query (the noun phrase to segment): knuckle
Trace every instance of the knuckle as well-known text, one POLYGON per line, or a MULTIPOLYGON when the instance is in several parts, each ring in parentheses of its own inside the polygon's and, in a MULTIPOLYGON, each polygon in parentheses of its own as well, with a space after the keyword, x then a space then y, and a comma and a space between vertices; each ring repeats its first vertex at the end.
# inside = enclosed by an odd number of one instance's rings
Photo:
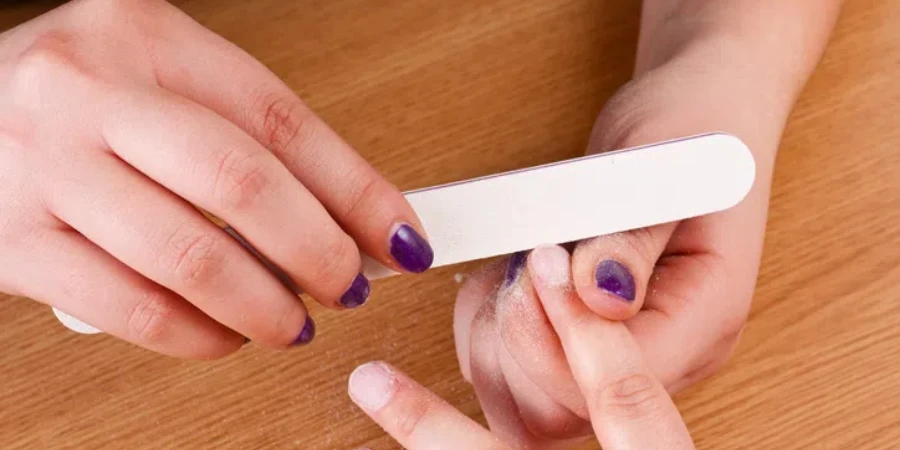
POLYGON ((311 281, 313 285, 320 286, 328 286, 332 285, 337 286, 336 281, 341 278, 343 274, 347 272, 348 264, 354 256, 358 254, 355 243, 339 229, 337 235, 323 240, 323 246, 318 252, 312 272, 311 281))
POLYGON ((36 37, 29 47, 20 54, 15 69, 15 77, 17 87, 27 92, 29 86, 39 85, 45 81, 70 78, 74 74, 78 74, 82 70, 77 61, 74 47, 79 39, 77 35, 70 33, 58 31, 47 31, 36 37))
POLYGON ((722 328, 720 333, 722 337, 722 341, 729 342, 736 341, 742 333, 746 325, 747 314, 736 313, 724 318, 721 325, 722 328))
POLYGON ((185 227, 181 227, 168 241, 163 264, 178 283, 188 286, 203 285, 208 283, 217 276, 221 268, 223 257, 220 251, 220 239, 212 235, 185 227))
POLYGON ((289 154, 288 150, 297 148, 301 140, 308 137, 309 131, 308 122, 309 116, 298 99, 289 94, 267 93, 259 96, 252 114, 257 117, 250 122, 258 125, 251 127, 253 136, 267 148, 274 153, 280 155, 285 155, 289 154))
POLYGON ((135 340, 142 343, 156 343, 163 339, 171 328, 172 317, 175 312, 174 308, 163 293, 156 291, 149 291, 136 301, 128 313, 126 325, 128 334, 135 340))
POLYGON ((252 206, 255 202, 271 185, 271 178, 259 161, 241 150, 236 149, 226 152, 221 158, 217 167, 214 183, 214 196, 220 207, 225 211, 236 211, 246 209, 252 206))
POLYGON ((642 106, 647 103, 641 99, 642 94, 633 80, 627 84, 610 100, 596 120, 592 140, 593 145, 591 151, 595 153, 599 153, 631 147, 647 143, 648 136, 644 135, 648 129, 653 129, 649 124, 652 115, 642 106))
POLYGON ((717 373, 722 369, 723 369, 729 360, 733 351, 734 350, 727 350, 714 357, 707 365, 704 369, 705 374, 699 379, 704 379, 709 377, 717 373))
POLYGON ((124 15, 131 16, 137 13, 149 12, 166 4, 164 0, 79 0, 76 5, 84 11, 93 15, 106 18, 116 18, 124 15))
POLYGON ((362 220, 372 215, 363 210, 369 207, 383 204, 380 200, 384 199, 384 195, 380 181, 374 174, 365 173, 357 176, 353 176, 349 177, 353 188, 345 198, 345 205, 343 213, 343 217, 352 217, 357 214, 362 214, 362 220))
POLYGON ((425 399, 418 399, 407 405, 394 419, 394 429, 397 433, 397 437, 404 438, 408 438, 414 435, 418 427, 429 414, 432 409, 432 402, 425 399))
POLYGON ((658 259, 659 250, 663 245, 656 242, 656 238, 652 230, 648 228, 642 228, 623 233, 620 235, 625 244, 626 248, 630 249, 632 254, 636 256, 645 267, 653 267, 658 259))
POLYGON ((602 411, 621 417, 629 418, 646 416, 655 413, 658 408, 660 397, 665 394, 650 374, 633 374, 613 381, 602 387, 598 392, 597 402, 600 406, 602 411))
POLYGON ((274 326, 267 326, 257 331, 259 341, 277 343, 281 345, 290 345, 297 337, 300 333, 306 321, 307 314, 299 301, 286 303, 283 310, 274 315, 278 318, 273 321, 274 326))
MULTIPOLYGON (((4 211, 0 216, 0 249, 5 249, 0 255, 25 252, 26 255, 30 250, 47 248, 48 234, 49 230, 43 226, 39 226, 29 219, 34 217, 27 208, 22 208, 15 203, 16 198, 12 204, 0 200, 0 211, 4 211)), ((20 193, 14 191, 10 194, 16 195, 20 193)))
POLYGON ((522 416, 524 424, 535 436, 555 440, 563 440, 581 436, 588 434, 586 429, 590 424, 584 420, 577 417, 572 413, 561 409, 554 409, 547 411, 541 411, 536 414, 525 414, 522 416))

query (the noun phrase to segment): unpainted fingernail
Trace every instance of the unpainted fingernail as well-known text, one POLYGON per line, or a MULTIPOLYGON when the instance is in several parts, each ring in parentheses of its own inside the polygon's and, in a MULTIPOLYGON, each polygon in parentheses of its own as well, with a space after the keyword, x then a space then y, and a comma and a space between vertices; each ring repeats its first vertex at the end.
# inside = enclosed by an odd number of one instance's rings
POLYGON ((535 271, 535 275, 544 283, 553 287, 560 287, 569 285, 571 280, 570 257, 567 251, 563 247, 552 245, 541 246, 532 251, 532 266, 535 271))
POLYGON ((528 252, 523 251, 512 254, 509 258, 505 280, 505 285, 508 286, 514 284, 520 275, 524 266, 527 261, 528 252))
POLYGON ((300 346, 308 344, 313 340, 316 334, 316 326, 314 321, 311 316, 307 316, 306 321, 303 328, 296 338, 292 344, 294 346, 300 346))
POLYGON ((391 369, 383 363, 377 362, 372 362, 361 365, 350 374, 348 393, 358 405, 370 411, 378 411, 389 403, 396 390, 396 379, 391 369))
POLYGON ((365 303, 370 295, 371 289, 369 280, 363 274, 358 274, 351 283, 350 287, 347 290, 340 298, 340 304, 349 309, 357 308, 365 303))
POLYGON ((431 267, 434 259, 434 252, 430 245, 414 228, 407 224, 402 224, 394 232, 390 239, 389 246, 390 253, 394 260, 404 269, 410 272, 417 273, 421 273, 431 267))
POLYGON ((636 297, 636 286, 634 278, 630 270, 624 264, 612 259, 607 259, 599 263, 595 271, 595 281, 598 288, 629 302, 634 301, 636 297))

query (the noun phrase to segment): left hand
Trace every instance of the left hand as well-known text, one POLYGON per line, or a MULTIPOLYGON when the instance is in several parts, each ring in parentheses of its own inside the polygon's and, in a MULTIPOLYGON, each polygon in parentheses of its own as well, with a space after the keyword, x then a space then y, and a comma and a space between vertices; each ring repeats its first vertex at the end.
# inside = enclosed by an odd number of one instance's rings
MULTIPOLYGON (((735 347, 749 311, 761 255, 774 162, 781 135, 796 98, 817 61, 839 10, 840 2, 759 2, 682 0, 674 1, 645 0, 635 78, 611 98, 596 121, 587 152, 591 154, 714 131, 726 131, 743 139, 755 156, 757 173, 754 188, 739 206, 716 214, 588 240, 575 246, 572 261, 574 288, 586 306, 600 317, 623 321, 643 351, 650 371, 673 394, 715 373, 725 364, 735 347)), ((454 322, 457 352, 463 376, 473 384, 491 429, 504 440, 524 448, 548 448, 591 434, 589 407, 567 362, 558 327, 554 333, 527 271, 521 271, 522 254, 473 274, 458 295, 454 322)), ((604 208, 603 198, 617 192, 596 192, 596 200, 585 208, 604 208)))
MULTIPOLYGON (((528 271, 550 323, 558 335, 580 395, 586 398, 592 429, 605 450, 665 448, 676 450, 694 449, 693 443, 682 419, 668 394, 643 362, 641 350, 626 327, 621 323, 604 319, 594 314, 584 303, 573 289, 569 255, 563 248, 555 246, 537 248, 532 254, 528 271)), ((354 402, 379 424, 405 448, 412 450, 510 449, 502 439, 492 434, 423 387, 387 364, 376 362, 359 366, 350 377, 349 392, 354 402)))

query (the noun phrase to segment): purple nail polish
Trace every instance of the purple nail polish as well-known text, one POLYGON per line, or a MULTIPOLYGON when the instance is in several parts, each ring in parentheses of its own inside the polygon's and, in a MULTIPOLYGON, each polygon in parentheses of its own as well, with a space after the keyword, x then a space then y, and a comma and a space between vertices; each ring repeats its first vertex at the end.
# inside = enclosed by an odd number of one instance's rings
POLYGON ((349 309, 357 308, 366 302, 370 294, 370 281, 363 275, 358 273, 345 293, 340 297, 340 304, 349 309))
POLYGON ((629 302, 634 301, 636 296, 636 285, 632 274, 627 267, 615 260, 604 260, 598 264, 595 273, 595 280, 598 288, 615 295, 629 302))
POLYGON ((306 345, 312 341, 316 334, 316 327, 313 319, 308 315, 306 321, 303 328, 297 337, 291 345, 297 346, 306 345))
POLYGON ((407 271, 415 273, 419 273, 423 272, 429 268, 433 262, 434 254, 432 249, 428 242, 409 225, 403 224, 398 228, 390 239, 390 253, 396 262, 407 271))
POLYGON ((514 283, 519 276, 527 260, 528 252, 523 251, 512 254, 509 258, 505 281, 505 285, 508 286, 514 283))

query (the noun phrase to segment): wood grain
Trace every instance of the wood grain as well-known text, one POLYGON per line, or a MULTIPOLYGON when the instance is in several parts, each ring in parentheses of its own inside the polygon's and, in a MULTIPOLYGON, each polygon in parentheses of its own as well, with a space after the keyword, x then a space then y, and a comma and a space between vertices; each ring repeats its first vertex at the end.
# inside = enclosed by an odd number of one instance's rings
MULTIPOLYGON (((764 259, 751 319, 735 356, 722 374, 678 396, 677 401, 700 448, 768 448, 791 449, 896 448, 900 439, 900 130, 900 1, 857 0, 849 3, 825 57, 794 112, 786 132, 777 167, 764 259)), ((197 0, 176 2, 197 20, 252 53, 279 75, 383 173, 404 190, 572 157, 582 153, 594 117, 605 101, 630 75, 637 31, 638 3, 591 0, 387 1, 381 0, 197 0)), ((63 329, 45 306, 0 294, 0 338, 7 345, 0 355, 0 447, 7 449, 70 448, 290 448, 311 449, 392 448, 396 445, 352 406, 346 395, 346 377, 355 365, 373 359, 389 360, 473 417, 482 420, 473 392, 459 375, 452 342, 453 273, 473 270, 477 263, 379 282, 371 304, 359 311, 337 314, 315 310, 322 333, 313 347, 280 353, 249 347, 219 362, 186 362, 161 357, 107 337, 78 336, 63 329)), ((6 2, 0 6, 0 29, 8 28, 51 7, 53 3, 6 2)))

